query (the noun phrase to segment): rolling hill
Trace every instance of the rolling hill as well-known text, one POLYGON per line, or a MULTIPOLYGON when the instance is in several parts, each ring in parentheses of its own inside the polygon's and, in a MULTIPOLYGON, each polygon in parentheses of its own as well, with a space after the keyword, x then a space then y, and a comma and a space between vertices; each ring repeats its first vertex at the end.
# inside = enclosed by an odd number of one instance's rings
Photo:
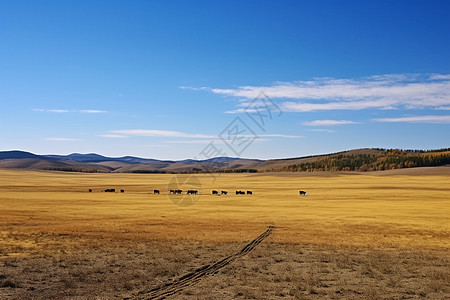
POLYGON ((360 172, 375 171, 379 171, 408 168, 421 167, 441 166, 450 164, 450 148, 429 151, 419 150, 383 149, 379 148, 366 148, 340 152, 331 154, 304 157, 288 159, 269 160, 254 166, 249 166, 255 168, 259 171, 286 172, 307 172, 328 171, 332 172, 341 171, 356 171, 360 172))
POLYGON ((0 168, 13 168, 35 170, 48 170, 61 171, 84 172, 118 172, 141 173, 169 173, 202 172, 223 169, 230 170, 240 168, 245 168, 245 166, 261 162, 261 160, 224 157, 219 157, 201 161, 189 159, 180 161, 160 160, 135 157, 130 156, 118 157, 106 157, 95 153, 83 154, 75 153, 67 155, 38 155, 27 152, 13 150, 15 151, 0 151, 0 168))
POLYGON ((75 153, 67 155, 38 155, 23 151, 0 151, 0 168, 9 168, 81 172, 158 173, 168 173, 237 172, 317 172, 356 171, 360 172, 373 171, 379 171, 420 167, 436 167, 450 164, 450 148, 435 150, 404 150, 396 149, 366 148, 335 153, 294 158, 265 160, 224 157, 219 157, 206 160, 199 160, 189 159, 178 161, 150 159, 130 156, 118 157, 108 157, 93 153, 85 154, 75 153))

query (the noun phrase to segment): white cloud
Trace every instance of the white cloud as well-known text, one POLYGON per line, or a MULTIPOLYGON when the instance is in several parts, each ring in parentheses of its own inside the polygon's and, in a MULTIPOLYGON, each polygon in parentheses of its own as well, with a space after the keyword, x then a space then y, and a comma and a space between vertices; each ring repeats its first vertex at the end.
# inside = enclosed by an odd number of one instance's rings
POLYGON ((227 113, 238 113, 247 112, 247 108, 252 108, 251 102, 262 93, 273 99, 283 100, 280 104, 282 111, 295 112, 330 110, 393 109, 416 109, 445 107, 450 105, 450 74, 386 74, 354 79, 317 78, 307 81, 285 82, 277 82, 269 86, 243 86, 233 89, 206 88, 211 92, 222 95, 237 97, 241 99, 236 110, 227 111, 227 113))
POLYGON ((441 106, 439 107, 434 108, 437 110, 450 110, 450 106, 441 106))
POLYGON ((78 113, 83 113, 94 114, 101 113, 105 113, 108 111, 98 110, 75 110, 57 109, 33 109, 33 111, 43 112, 60 113, 67 113, 71 112, 78 113))
POLYGON ((212 135, 198 134, 194 134, 175 131, 156 130, 138 129, 133 129, 129 130, 115 130, 109 131, 114 134, 134 136, 144 136, 159 137, 192 138, 212 138, 216 137, 212 135))
MULTIPOLYGON (((219 139, 213 139, 209 140, 205 139, 206 140, 179 140, 167 141, 164 143, 173 144, 211 144, 209 143, 217 144, 221 144, 225 145, 228 143, 223 140, 219 139)), ((252 142, 264 142, 271 141, 270 139, 262 138, 258 137, 252 142)))
POLYGON ((172 144, 208 144, 212 143, 217 144, 225 144, 223 140, 219 139, 205 139, 203 140, 177 140, 165 141, 165 143, 172 144))
POLYGON ((59 113, 65 113, 69 112, 68 110, 58 109, 50 109, 52 110, 47 110, 48 112, 59 113))
POLYGON ((257 135, 260 137, 272 137, 289 138, 304 138, 304 136, 293 135, 277 134, 263 134, 261 135, 257 135))
POLYGON ((198 87, 185 86, 181 86, 178 88, 183 89, 196 91, 205 90, 211 90, 207 87, 202 87, 196 88, 198 87))
POLYGON ((302 123, 303 125, 308 126, 332 126, 337 125, 356 124, 360 124, 357 122, 346 120, 314 120, 316 121, 304 122, 302 123))
POLYGON ((426 115, 422 116, 410 116, 406 117, 388 118, 383 118, 373 119, 373 121, 380 122, 396 122, 417 123, 431 123, 446 124, 450 123, 450 115, 436 116, 438 115, 426 115))
MULTIPOLYGON (((202 134, 194 133, 196 134, 187 133, 176 131, 154 130, 142 129, 133 129, 129 130, 110 130, 111 134, 98 135, 104 137, 115 138, 133 136, 145 136, 156 137, 179 138, 189 138, 206 139, 204 140, 199 140, 183 141, 183 143, 197 143, 201 141, 203 143, 208 143, 214 140, 220 141, 222 140, 217 139, 218 135, 210 135, 202 134)), ((257 135, 258 139, 262 140, 261 138, 269 137, 288 138, 303 138, 303 136, 296 135, 276 134, 263 134, 261 135, 257 135)), ((241 135, 244 137, 255 137, 252 135, 241 135)), ((169 141, 172 142, 178 142, 176 141, 169 141)))
POLYGON ((32 109, 35 111, 44 112, 61 113, 66 113, 70 112, 69 110, 59 109, 32 109))
POLYGON ((99 137, 110 138, 125 138, 128 136, 116 134, 104 134, 102 135, 98 135, 99 137))
POLYGON ((50 141, 79 141, 80 139, 67 138, 59 137, 52 137, 48 138, 45 138, 45 140, 50 141))
POLYGON ((258 112, 258 109, 248 108, 240 108, 238 109, 227 111, 224 112, 228 114, 243 113, 249 113, 258 112))
POLYGON ((93 114, 100 113, 105 113, 108 111, 98 110, 81 110, 78 112, 85 113, 93 114))
POLYGON ((450 80, 450 74, 431 74, 430 77, 431 79, 436 80, 450 80))
POLYGON ((312 129, 309 131, 320 132, 331 132, 329 133, 333 132, 336 132, 336 130, 326 129, 312 129))

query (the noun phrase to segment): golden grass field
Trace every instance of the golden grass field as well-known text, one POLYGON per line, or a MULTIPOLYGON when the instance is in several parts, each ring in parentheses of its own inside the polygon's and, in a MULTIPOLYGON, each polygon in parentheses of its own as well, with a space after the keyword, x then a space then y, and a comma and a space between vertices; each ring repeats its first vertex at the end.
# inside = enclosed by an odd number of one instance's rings
POLYGON ((146 299, 137 293, 158 287, 202 266, 214 263, 237 252, 271 225, 276 226, 271 235, 251 252, 211 275, 169 297, 177 299, 450 299, 450 175, 391 175, 379 176, 367 174, 312 176, 289 174, 250 174, 182 175, 156 174, 98 174, 0 170, 0 299, 146 299), (182 190, 201 187, 201 194, 192 206, 178 207, 172 202, 191 201, 185 196, 168 195, 168 185, 175 177, 181 182, 188 178, 195 186, 181 185, 182 190), (229 191, 227 196, 210 195, 212 189, 229 191), (105 188, 125 189, 125 193, 104 193, 105 188), (254 195, 235 195, 235 190, 251 190, 254 195), (299 196, 298 190, 307 190, 307 196, 299 196), (153 195, 153 189, 160 189, 161 195, 153 195))

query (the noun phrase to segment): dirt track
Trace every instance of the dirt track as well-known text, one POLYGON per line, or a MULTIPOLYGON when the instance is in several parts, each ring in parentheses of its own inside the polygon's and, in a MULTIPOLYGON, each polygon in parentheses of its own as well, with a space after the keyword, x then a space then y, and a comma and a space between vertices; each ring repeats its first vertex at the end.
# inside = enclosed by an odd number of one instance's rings
POLYGON ((176 293, 200 281, 204 277, 215 274, 221 269, 228 265, 240 257, 245 255, 251 251, 267 237, 269 236, 274 228, 274 226, 269 226, 267 230, 255 239, 253 240, 238 252, 219 261, 211 265, 205 265, 190 273, 184 275, 174 281, 148 291, 142 291, 130 298, 124 298, 127 299, 163 299, 176 293))

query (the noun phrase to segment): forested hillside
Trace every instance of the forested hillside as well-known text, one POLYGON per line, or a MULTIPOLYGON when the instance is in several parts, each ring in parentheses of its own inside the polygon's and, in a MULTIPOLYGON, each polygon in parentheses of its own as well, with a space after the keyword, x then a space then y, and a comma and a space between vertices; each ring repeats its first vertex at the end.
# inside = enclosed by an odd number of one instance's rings
POLYGON ((426 151, 418 150, 379 149, 374 149, 374 154, 361 153, 357 153, 357 150, 316 157, 316 159, 288 165, 278 168, 271 169, 266 171, 304 172, 327 171, 359 171, 363 172, 395 169, 417 167, 438 166, 450 164, 450 148, 426 151))

